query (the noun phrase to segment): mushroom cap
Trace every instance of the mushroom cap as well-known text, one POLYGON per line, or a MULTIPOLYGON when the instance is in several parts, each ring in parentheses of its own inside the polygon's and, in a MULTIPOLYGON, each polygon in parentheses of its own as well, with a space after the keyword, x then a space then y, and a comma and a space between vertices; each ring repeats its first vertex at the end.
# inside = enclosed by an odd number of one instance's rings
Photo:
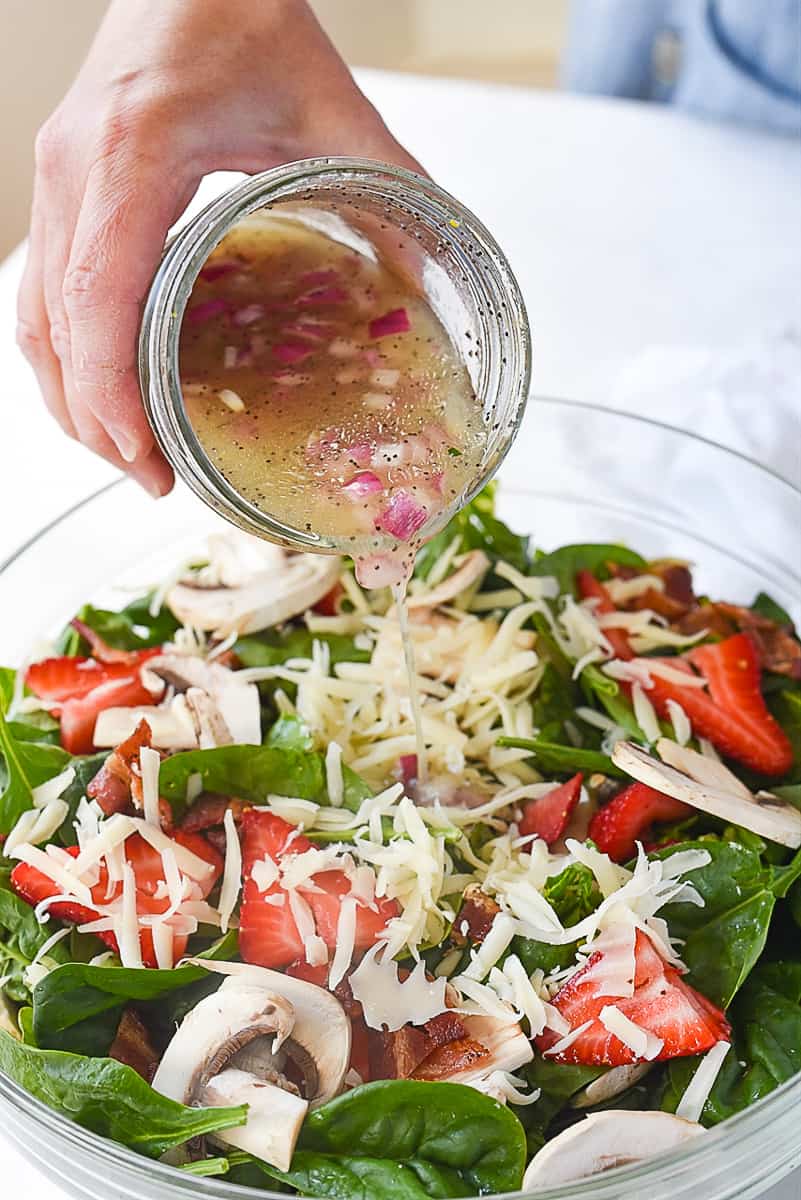
POLYGON ((222 988, 198 1002, 183 1020, 167 1046, 152 1082, 154 1090, 181 1103, 190 1105, 197 1102, 210 1079, 224 1069, 236 1053, 252 1040, 267 1035, 282 1042, 291 1034, 294 1024, 294 1013, 291 1003, 280 995, 244 981, 235 981, 240 985, 223 992, 222 988))
POLYGON ((213 1141, 240 1149, 284 1171, 289 1170, 296 1143, 309 1106, 307 1101, 273 1083, 261 1080, 242 1070, 228 1068, 210 1079, 202 1095, 203 1104, 214 1107, 249 1105, 246 1125, 215 1131, 213 1141))
MULTIPOLYGON (((656 744, 660 752, 670 757, 673 764, 682 763, 682 770, 658 760, 633 743, 626 741, 617 742, 612 751, 612 760, 631 777, 691 806, 735 824, 769 840, 793 848, 801 847, 801 812, 788 802, 767 793, 745 795, 742 784, 736 789, 698 780, 701 773, 708 781, 710 769, 706 761, 700 766, 695 760, 704 757, 664 739, 656 744)), ((721 784, 726 777, 720 776, 721 784)))
MULTIPOLYGON (((350 1062, 351 1040, 351 1024, 336 996, 316 985, 263 967, 244 963, 194 959, 190 962, 205 969, 228 976, 215 996, 246 983, 270 994, 284 997, 294 1011, 294 1023, 290 1034, 291 1042, 306 1051, 314 1061, 317 1073, 317 1091, 308 1099, 312 1108, 319 1107, 339 1093, 350 1062)), ((243 1056, 242 1061, 248 1061, 250 1056, 243 1056)))
POLYGON ((609 1110, 588 1116, 549 1141, 532 1159, 524 1175, 523 1189, 539 1190, 578 1180, 620 1166, 640 1161, 665 1152, 705 1132, 702 1126, 667 1113, 620 1110, 609 1110))
POLYGON ((341 569, 340 557, 317 554, 294 554, 281 551, 269 568, 257 572, 234 587, 223 584, 204 585, 199 577, 183 581, 173 586, 167 594, 167 604, 177 618, 185 623, 224 639, 233 633, 244 634, 256 632, 287 620, 305 611, 319 601, 337 582, 341 569))

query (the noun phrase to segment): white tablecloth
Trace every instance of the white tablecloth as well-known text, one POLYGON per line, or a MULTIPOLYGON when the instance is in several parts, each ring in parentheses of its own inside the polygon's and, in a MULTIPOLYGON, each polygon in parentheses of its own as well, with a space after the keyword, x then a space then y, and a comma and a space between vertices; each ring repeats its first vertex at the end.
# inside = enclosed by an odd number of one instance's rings
MULTIPOLYGON (((671 112, 633 104, 477 84, 363 72, 359 79, 390 125, 442 185, 456 194, 485 220, 509 255, 527 299, 535 340, 535 387, 540 393, 586 399, 636 410, 706 433, 792 475, 797 471, 801 401, 798 391, 801 308, 801 163, 798 143, 689 119, 671 112)), ((0 268, 0 351, 3 415, 0 440, 0 560, 65 507, 112 478, 115 472, 60 435, 40 405, 33 379, 14 346, 14 306, 24 253, 19 249, 0 268)), ((31 1200, 56 1200, 61 1191, 34 1173, 5 1145, 0 1143, 0 1176, 31 1200)), ((801 1190, 798 1174, 770 1194, 772 1200, 798 1200, 801 1190)))

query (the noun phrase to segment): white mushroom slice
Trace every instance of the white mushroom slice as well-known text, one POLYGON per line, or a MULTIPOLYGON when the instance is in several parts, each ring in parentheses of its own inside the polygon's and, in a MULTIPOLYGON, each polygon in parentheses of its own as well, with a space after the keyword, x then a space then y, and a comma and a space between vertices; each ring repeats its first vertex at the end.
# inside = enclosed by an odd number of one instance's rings
POLYGON ((705 1132, 702 1126, 667 1113, 620 1110, 607 1110, 587 1117, 549 1141, 531 1160, 523 1179, 523 1190, 542 1190, 588 1177, 613 1168, 641 1161, 673 1149, 705 1132))
POLYGON ((202 1094, 202 1104, 214 1107, 249 1105, 246 1125, 217 1131, 213 1135, 214 1142, 240 1149, 284 1171, 289 1170, 297 1139, 309 1106, 307 1101, 277 1085, 257 1078, 247 1072, 234 1068, 228 1068, 211 1079, 202 1094))
POLYGON ((282 559, 266 570, 262 570, 237 586, 205 585, 199 576, 180 582, 167 592, 167 602, 174 615, 185 624, 224 639, 233 633, 243 634, 255 632, 280 623, 307 610, 320 600, 336 584, 341 568, 341 558, 312 554, 293 554, 282 551, 282 559))
POLYGON ((193 719, 198 746, 201 750, 234 744, 234 739, 216 702, 210 695, 198 688, 189 688, 185 695, 186 705, 193 719))
MULTIPOLYGON (((351 1025, 339 1001, 328 991, 315 985, 269 969, 249 964, 197 959, 190 961, 204 969, 229 976, 216 995, 245 983, 284 996, 294 1009, 294 1024, 291 1036, 293 1044, 303 1048, 314 1062, 317 1074, 316 1093, 307 1096, 313 1109, 339 1094, 350 1061, 351 1025)), ((239 1057, 237 1066, 246 1060, 251 1065, 254 1054, 264 1052, 263 1044, 258 1047, 250 1046, 247 1054, 239 1057)))
POLYGON ((168 704, 159 706, 141 706, 129 708, 108 708, 98 714, 93 735, 93 743, 99 748, 114 747, 130 737, 141 720, 145 719, 150 727, 152 736, 151 744, 158 749, 177 750, 194 749, 198 746, 194 721, 182 695, 173 698, 168 704))
MULTIPOLYGON (((260 705, 256 685, 243 682, 235 672, 219 663, 207 661, 195 655, 165 654, 149 660, 140 673, 144 686, 150 686, 149 680, 166 683, 181 693, 194 689, 200 689, 212 698, 235 744, 261 744, 260 705)), ((218 740, 213 745, 231 744, 226 741, 218 740)), ((192 714, 196 726, 196 716, 192 714)))
POLYGON ((183 1104, 197 1103, 210 1079, 226 1067, 237 1052, 254 1039, 269 1036, 273 1042, 286 1040, 293 1031, 295 1016, 292 1005, 285 997, 243 980, 236 980, 238 986, 218 991, 202 999, 186 1016, 169 1043, 152 1082, 154 1090, 183 1104))
POLYGON ((740 797, 750 803, 755 798, 751 792, 725 764, 717 760, 662 736, 656 743, 656 750, 661 760, 701 784, 740 797))
POLYGON ((478 582, 487 572, 491 564, 485 553, 480 550, 474 550, 465 555, 457 569, 439 584, 429 591, 410 596, 407 601, 408 608, 431 608, 448 604, 468 588, 478 582))
POLYGON ((571 1107, 581 1109, 607 1102, 628 1090, 651 1070, 652 1064, 648 1062, 621 1066, 612 1068, 577 1092, 571 1100, 571 1107))
POLYGON ((742 827, 760 836, 791 848, 801 847, 801 813, 789 803, 767 793, 761 793, 746 799, 743 795, 701 783, 671 766, 654 758, 633 743, 622 741, 616 744, 612 752, 612 758, 615 764, 635 779, 700 810, 742 827))

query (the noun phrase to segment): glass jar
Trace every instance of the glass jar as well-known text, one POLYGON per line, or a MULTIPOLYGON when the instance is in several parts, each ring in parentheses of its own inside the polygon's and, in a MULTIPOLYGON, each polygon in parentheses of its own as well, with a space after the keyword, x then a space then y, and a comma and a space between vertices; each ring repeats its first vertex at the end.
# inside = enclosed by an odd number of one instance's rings
MULTIPOLYGON (((245 530, 294 549, 334 552, 343 548, 313 529, 295 528, 244 499, 210 461, 192 427, 183 403, 179 372, 179 341, 184 311, 196 279, 211 252, 238 221, 260 208, 312 222, 333 238, 393 266, 410 277, 447 332, 480 400, 488 438, 476 476, 462 498, 465 503, 492 477, 505 456, 520 425, 529 388, 531 361, 529 325, 519 287, 499 246, 477 218, 449 194, 425 178, 393 166, 355 158, 326 158, 295 162, 249 178, 208 205, 169 243, 146 302, 139 342, 139 371, 146 410, 160 447, 180 478, 218 513, 245 530)), ((451 512, 446 510, 431 517, 420 534, 427 538, 443 526, 451 512)))

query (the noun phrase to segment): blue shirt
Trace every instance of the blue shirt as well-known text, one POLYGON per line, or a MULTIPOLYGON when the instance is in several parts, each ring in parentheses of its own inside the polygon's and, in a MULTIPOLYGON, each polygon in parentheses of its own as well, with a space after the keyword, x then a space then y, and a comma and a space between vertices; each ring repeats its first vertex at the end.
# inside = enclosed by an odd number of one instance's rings
POLYGON ((707 117, 740 122, 790 134, 801 135, 801 0, 573 0, 567 49, 561 74, 566 87, 577 91, 667 102, 707 117))

